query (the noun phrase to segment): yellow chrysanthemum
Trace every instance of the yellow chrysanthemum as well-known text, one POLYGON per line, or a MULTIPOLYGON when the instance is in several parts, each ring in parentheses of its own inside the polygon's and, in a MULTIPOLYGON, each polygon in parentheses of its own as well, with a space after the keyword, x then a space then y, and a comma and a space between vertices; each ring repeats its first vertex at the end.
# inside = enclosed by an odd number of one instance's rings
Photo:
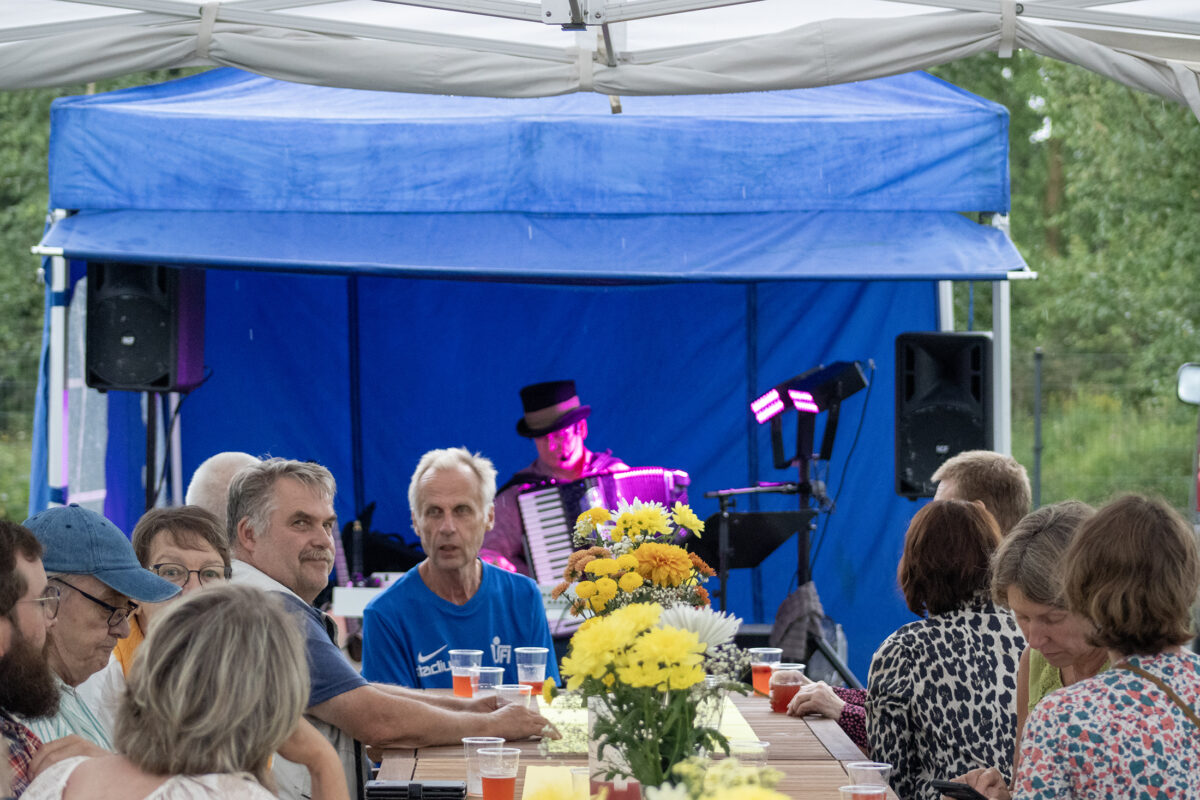
POLYGON ((702 664, 705 646, 694 632, 667 626, 653 629, 638 637, 627 653, 626 663, 618 668, 618 676, 626 684, 633 687, 651 687, 664 691, 688 688, 705 680, 702 664))
POLYGON ((620 589, 627 593, 632 592, 641 587, 645 581, 636 571, 631 571, 621 576, 617 582, 620 589))
POLYGON ((611 513, 606 509, 602 507, 595 507, 582 512, 579 516, 577 522, 586 518, 593 526, 607 522, 612 519, 611 513))
POLYGON ((558 694, 558 688, 553 677, 547 676, 543 684, 541 693, 543 701, 549 706, 558 694))
POLYGON ((624 553, 617 557, 616 560, 618 567, 622 570, 636 569, 638 564, 636 557, 629 553, 624 553))
POLYGON ((574 591, 577 597, 585 600, 594 596, 597 592, 597 587, 594 581, 580 581, 575 587, 574 591))
POLYGON ((608 577, 604 577, 598 579, 595 583, 597 591, 597 596, 606 602, 614 598, 618 591, 618 585, 616 581, 608 577))
POLYGON ((618 542, 627 537, 634 535, 637 531, 637 521, 635 513, 631 511, 626 511, 618 516, 613 529, 610 534, 613 541, 618 542))
POLYGON ((597 613, 602 612, 607 605, 609 599, 597 594, 589 599, 588 602, 592 610, 597 613))
POLYGON ((681 502, 676 502, 673 507, 672 512, 672 518, 675 524, 692 532, 698 537, 704 531, 704 524, 695 514, 689 506, 681 502))
POLYGON ((590 617, 581 623, 577 630, 580 631, 584 630, 594 624, 598 622, 600 618, 596 617, 590 617))
POLYGON ((589 562, 585 568, 585 572, 599 576, 608 576, 620 571, 617 560, 610 558, 599 558, 589 562))
POLYGON ((659 586, 678 586, 692 576, 692 564, 687 552, 678 546, 649 542, 641 545, 631 553, 638 559, 638 573, 644 578, 659 586))

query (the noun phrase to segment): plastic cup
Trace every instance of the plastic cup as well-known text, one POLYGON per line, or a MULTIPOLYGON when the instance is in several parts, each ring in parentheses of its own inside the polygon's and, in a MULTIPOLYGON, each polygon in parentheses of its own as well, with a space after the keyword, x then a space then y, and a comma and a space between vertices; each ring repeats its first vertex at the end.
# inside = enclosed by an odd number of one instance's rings
POLYGON ((534 693, 541 693, 545 678, 548 653, 548 648, 542 647, 518 647, 514 650, 519 683, 529 685, 534 693))
POLYGON ((891 773, 893 768, 891 764, 884 762, 853 762, 846 765, 846 769, 852 784, 859 786, 888 786, 891 773))
POLYGON ((467 737, 462 739, 467 765, 467 790, 469 795, 482 795, 482 785, 480 780, 478 750, 485 747, 495 747, 503 745, 505 740, 499 737, 467 737))
POLYGON ((482 795, 485 800, 514 800, 516 779, 519 767, 520 749, 509 747, 482 747, 478 751, 480 777, 482 786, 482 795))
POLYGON ((470 669, 481 665, 483 650, 454 649, 449 651, 449 655, 453 686, 453 695, 461 697, 473 697, 470 679, 470 669))
POLYGON ((762 768, 767 767, 769 743, 764 741, 752 740, 733 740, 729 742, 730 748, 730 757, 735 758, 744 766, 762 768))
POLYGON ((587 767, 575 767, 570 769, 572 784, 572 788, 573 800, 589 800, 590 794, 590 775, 587 767))
POLYGON ((782 652, 781 648, 763 647, 755 647, 748 650, 751 663, 752 684, 756 693, 762 696, 767 696, 769 692, 769 681, 772 664, 782 662, 782 652))
POLYGON ((500 684, 494 689, 498 698, 506 703, 511 703, 520 705, 527 708, 532 707, 532 691, 530 686, 525 684, 500 684))
POLYGON ((841 800, 879 800, 886 797, 887 788, 883 786, 859 785, 841 786, 839 790, 841 800))
POLYGON ((593 777, 589 782, 591 797, 601 796, 606 800, 641 800, 642 792, 640 783, 635 778, 615 777, 611 781, 593 777))
POLYGON ((471 686, 473 695, 483 692, 493 692, 503 682, 503 667, 472 667, 469 672, 471 686))
POLYGON ((805 664, 799 663, 780 662, 772 666, 768 682, 771 707, 773 712, 780 713, 786 713, 789 704, 805 680, 804 675, 805 664))

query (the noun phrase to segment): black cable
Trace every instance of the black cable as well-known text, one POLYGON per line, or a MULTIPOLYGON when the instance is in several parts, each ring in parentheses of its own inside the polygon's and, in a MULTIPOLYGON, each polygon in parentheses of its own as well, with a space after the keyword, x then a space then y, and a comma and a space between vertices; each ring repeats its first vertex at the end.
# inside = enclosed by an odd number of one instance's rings
POLYGON ((869 359, 868 363, 870 372, 865 396, 856 431, 837 482, 837 489, 831 503, 816 544, 810 557, 809 572, 810 576, 814 574, 815 564, 826 535, 830 517, 837 507, 846 472, 859 440, 863 426, 865 422, 866 413, 874 383, 876 368, 874 359, 869 359))
MULTIPOLYGON (((184 403, 191 395, 191 392, 183 393, 165 429, 165 453, 169 454, 171 437, 174 428, 177 422, 184 403)), ((156 506, 163 488, 170 459, 165 457, 156 486, 154 496, 154 503, 156 506)), ((206 368, 206 373, 202 380, 192 391, 200 388, 210 379, 213 373, 212 368, 206 368)), ((156 423, 157 417, 157 409, 148 409, 148 412, 153 412, 153 417, 148 413, 147 424, 156 423)))

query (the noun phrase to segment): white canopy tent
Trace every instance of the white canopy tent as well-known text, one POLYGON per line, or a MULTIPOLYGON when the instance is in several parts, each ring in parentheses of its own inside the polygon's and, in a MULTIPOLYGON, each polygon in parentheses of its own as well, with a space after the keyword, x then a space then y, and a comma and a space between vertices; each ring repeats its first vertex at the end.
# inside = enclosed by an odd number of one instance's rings
POLYGON ((446 94, 523 97, 591 91, 612 95, 707 93, 798 88, 854 81, 926 68, 986 51, 1007 53, 1018 47, 1080 65, 1126 85, 1185 104, 1200 116, 1200 3, 1189 0, 849 0, 836 3, 795 0, 346 0, 331 2, 314 0, 0 0, 0 89, 74 84, 149 69, 203 65, 232 66, 290 81, 356 88, 446 94))

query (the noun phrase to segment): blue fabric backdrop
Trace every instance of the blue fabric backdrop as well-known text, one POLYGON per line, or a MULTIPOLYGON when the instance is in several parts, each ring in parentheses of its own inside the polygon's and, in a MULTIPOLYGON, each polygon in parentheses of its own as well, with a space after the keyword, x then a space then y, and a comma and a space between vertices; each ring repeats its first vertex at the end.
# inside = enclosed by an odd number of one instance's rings
MULTIPOLYGON (((464 444, 493 458, 503 477, 533 460, 534 448, 515 434, 520 385, 573 376, 592 412, 589 445, 612 449, 630 464, 671 466, 691 473, 693 503, 703 517, 717 510, 704 491, 795 477, 772 468, 767 428, 752 424, 747 403, 767 388, 821 362, 874 359, 873 388, 847 399, 827 479, 838 510, 819 519, 815 575, 826 609, 848 629, 852 667, 863 677, 872 651, 888 632, 910 619, 895 588, 894 571, 904 530, 916 506, 893 495, 893 340, 899 332, 936 327, 935 278, 995 278, 1024 265, 1007 239, 952 212, 1008 209, 1005 110, 922 74, 800 92, 717 97, 625 98, 625 114, 610 115, 606 99, 585 95, 529 101, 415 97, 285 84, 224 70, 168 84, 55 103, 51 147, 51 204, 81 212, 49 230, 45 241, 75 258, 207 266, 206 360, 212 376, 187 399, 182 418, 184 475, 213 452, 230 449, 320 461, 339 479, 338 514, 349 519, 361 502, 378 501, 376 528, 408 531, 407 481, 419 455, 429 448, 464 444)), ((136 394, 110 392, 106 514, 128 531, 141 509, 144 436, 136 394)), ((788 542, 757 569, 732 574, 729 607, 751 622, 768 622, 795 582, 797 548, 788 542)), ((739 503, 739 510, 794 508, 795 499, 777 497, 739 503)), ((31 506, 41 508, 48 498, 43 468, 34 478, 31 506)), ((35 434, 35 463, 45 465, 44 409, 35 434)))

